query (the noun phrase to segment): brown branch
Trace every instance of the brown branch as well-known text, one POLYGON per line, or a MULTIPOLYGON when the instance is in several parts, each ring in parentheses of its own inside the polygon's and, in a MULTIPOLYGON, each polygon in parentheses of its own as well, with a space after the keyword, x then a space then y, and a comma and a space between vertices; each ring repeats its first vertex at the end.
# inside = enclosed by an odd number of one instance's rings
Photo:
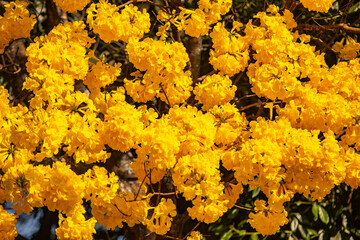
POLYGON ((200 77, 193 81, 195 83, 202 82, 200 81, 204 80, 207 76, 212 75, 217 73, 217 70, 215 70, 211 71, 211 72, 200 77))
POLYGON ((177 191, 175 192, 171 192, 165 193, 159 192, 155 192, 151 194, 151 197, 155 195, 164 196, 176 195, 180 193, 181 192, 177 191))
POLYGON ((202 38, 201 36, 197 38, 193 37, 190 37, 188 41, 187 48, 187 52, 189 56, 190 62, 190 68, 192 75, 192 77, 194 80, 198 78, 200 74, 201 60, 202 42, 202 38))
MULTIPOLYGON (((141 183, 139 187, 137 192, 134 197, 134 199, 135 201, 140 193, 142 187, 145 182, 146 178, 148 177, 149 173, 146 173, 146 174, 141 183)), ((144 168, 146 172, 146 167, 144 162, 144 168)), ((151 174, 151 169, 150 172, 151 174)), ((150 182, 151 184, 151 179, 150 182)))
POLYGON ((163 10, 166 8, 162 5, 156 3, 149 0, 131 0, 123 4, 118 6, 118 9, 125 7, 125 6, 131 4, 138 3, 142 2, 141 3, 145 2, 160 8, 163 10))
POLYGON ((58 11, 57 6, 53 0, 46 0, 45 4, 46 8, 46 13, 47 19, 45 27, 46 33, 49 33, 54 27, 60 23, 60 16, 58 11))
POLYGON ((252 107, 259 106, 263 106, 269 103, 278 104, 282 103, 281 101, 277 101, 271 102, 265 101, 267 102, 259 102, 253 103, 244 107, 240 108, 239 111, 240 112, 252 107))
POLYGON ((200 222, 198 222, 195 227, 193 227, 191 231, 186 234, 185 237, 181 238, 183 239, 185 239, 197 228, 200 224, 200 222))
POLYGON ((159 84, 159 85, 161 89, 164 94, 166 99, 169 106, 171 107, 171 105, 168 97, 162 85, 162 83, 159 84))
POLYGON ((257 106, 266 105, 266 102, 256 102, 258 103, 254 103, 246 106, 240 109, 239 108, 239 112, 243 111, 249 108, 257 106))
POLYGON ((246 95, 237 99, 232 102, 237 103, 246 98, 254 97, 258 95, 255 94, 248 94, 250 95, 246 95))
POLYGON ((124 213, 120 210, 116 204, 114 204, 114 205, 119 212, 125 216, 129 217, 131 215, 128 215, 124 213))
POLYGON ((319 38, 313 37, 312 40, 318 41, 320 43, 325 47, 323 48, 327 48, 328 49, 332 52, 338 57, 339 55, 339 53, 335 51, 335 50, 322 40, 319 38))
POLYGON ((244 207, 234 204, 234 206, 240 209, 246 210, 249 211, 255 211, 255 210, 250 208, 244 207))
POLYGON ((355 28, 343 23, 339 24, 329 25, 318 25, 302 24, 298 25, 298 27, 294 29, 297 30, 304 30, 321 31, 327 31, 340 30, 344 30, 342 31, 358 34, 360 34, 360 28, 355 28))

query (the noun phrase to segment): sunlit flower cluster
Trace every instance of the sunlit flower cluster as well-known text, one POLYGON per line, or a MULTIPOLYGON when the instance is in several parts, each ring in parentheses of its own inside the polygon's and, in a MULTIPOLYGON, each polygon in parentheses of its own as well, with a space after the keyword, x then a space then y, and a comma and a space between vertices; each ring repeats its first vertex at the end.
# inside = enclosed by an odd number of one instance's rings
POLYGON ((79 10, 82 10, 89 2, 90 4, 90 0, 84 0, 80 1, 74 0, 54 0, 54 1, 63 11, 70 12, 75 12, 79 10))
POLYGON ((116 5, 109 3, 105 0, 100 0, 100 2, 91 4, 87 11, 87 22, 91 28, 95 33, 99 34, 100 38, 106 42, 117 41, 121 40, 127 43, 131 37, 135 37, 140 38, 149 31, 150 25, 150 17, 146 10, 139 11, 137 7, 133 5, 128 5, 123 8, 119 14, 118 9, 116 5))
POLYGON ((175 42, 171 43, 167 43, 163 41, 157 41, 150 38, 147 38, 142 41, 134 40, 130 41, 126 49, 128 52, 130 61, 134 64, 135 67, 144 73, 137 72, 133 74, 135 78, 132 80, 125 80, 125 87, 129 95, 137 102, 146 102, 152 100, 156 96, 170 105, 179 104, 185 101, 190 95, 192 80, 190 75, 190 71, 184 71, 186 64, 189 60, 185 47, 181 43, 175 42))
POLYGON ((230 33, 225 29, 224 23, 217 23, 210 35, 213 41, 213 48, 215 49, 210 51, 210 56, 209 60, 213 67, 221 72, 221 73, 229 75, 230 77, 241 71, 244 71, 248 64, 249 59, 250 59, 248 51, 249 46, 248 37, 244 37, 240 36, 237 32, 242 25, 241 23, 234 21, 232 29, 230 33))
POLYGON ((236 86, 232 85, 232 82, 228 76, 223 76, 215 74, 205 78, 205 79, 194 88, 194 94, 196 95, 196 99, 199 100, 199 103, 203 104, 202 109, 207 110, 217 105, 222 105, 228 102, 234 98, 236 90, 236 86))
MULTIPOLYGON (((257 13, 246 25, 233 20, 230 30, 220 20, 229 10, 232 3, 228 0, 200 0, 196 10, 182 8, 172 11, 161 10, 157 17, 163 24, 156 35, 161 39, 143 38, 150 28, 150 16, 145 9, 126 3, 120 7, 101 0, 87 8, 87 23, 93 32, 89 33, 84 22, 76 21, 57 25, 46 35, 35 38, 26 49, 28 75, 22 88, 29 91, 31 100, 21 105, 13 100, 10 92, 0 85, 0 202, 12 202, 16 214, 8 214, 0 205, 0 239, 14 239, 17 235, 15 226, 17 215, 42 207, 59 212, 59 226, 56 230, 58 239, 91 239, 97 223, 109 229, 140 224, 159 235, 171 234, 179 215, 179 198, 187 204, 182 214, 198 222, 213 223, 234 206, 242 193, 244 185, 261 190, 267 200, 256 200, 248 221, 262 235, 273 234, 289 221, 284 204, 298 194, 320 201, 337 185, 345 183, 354 188, 360 185, 360 90, 360 61, 358 57, 360 46, 353 38, 346 37, 332 46, 342 61, 328 68, 323 55, 309 44, 310 36, 293 31, 297 25, 291 12, 272 5, 265 11, 257 13), (209 33, 213 43, 209 61, 215 70, 203 78, 192 79, 186 47, 181 41, 169 41, 167 32, 171 27, 195 38, 209 33), (240 85, 230 78, 241 72, 246 73, 254 93, 267 102, 254 103, 270 110, 270 118, 256 115, 246 116, 235 93, 240 85), (99 57, 92 47, 95 32, 103 42, 126 41, 126 63, 108 62, 105 57, 99 57), (119 177, 114 172, 114 162, 118 164, 117 154, 132 156, 131 167, 138 180, 139 187, 135 192, 123 191, 119 186, 119 177), (91 205, 91 217, 87 219, 84 201, 91 205), (125 65, 130 66, 124 80, 120 69, 125 65), (85 90, 75 90, 78 82, 84 85, 85 90)), ((0 52, 13 39, 27 37, 35 21, 26 9, 27 3, 16 1, 5 6, 5 14, 0 19, 0 33, 7 32, 0 45, 0 52), (17 30, 11 35, 10 27, 17 30)), ((66 12, 81 10, 89 1, 56 1, 66 12)), ((302 1, 304 6, 314 11, 326 11, 334 1, 302 1)), ((202 240, 202 234, 194 229, 183 239, 202 240)))
POLYGON ((10 214, 2 207, 4 206, 0 206, 0 235, 1 239, 16 239, 14 238, 18 235, 15 226, 17 222, 17 216, 14 214, 10 214))
POLYGON ((323 12, 327 12, 332 5, 335 1, 336 0, 322 0, 318 1, 304 0, 300 0, 301 3, 307 8, 311 11, 323 12))
POLYGON ((5 47, 9 44, 10 41, 19 39, 24 38, 30 37, 30 32, 34 26, 36 22, 35 15, 31 15, 27 9, 28 3, 24 1, 17 0, 9 3, 5 5, 5 12, 3 16, 0 16, 0 37, 1 35, 0 44, 0 55, 4 52, 5 47))
POLYGON ((210 29, 210 26, 220 20, 222 15, 226 14, 230 9, 233 1, 227 0, 200 0, 198 3, 198 9, 193 10, 182 8, 180 13, 179 18, 181 25, 180 29, 184 29, 186 34, 194 37, 198 37, 201 35, 206 35, 210 29))

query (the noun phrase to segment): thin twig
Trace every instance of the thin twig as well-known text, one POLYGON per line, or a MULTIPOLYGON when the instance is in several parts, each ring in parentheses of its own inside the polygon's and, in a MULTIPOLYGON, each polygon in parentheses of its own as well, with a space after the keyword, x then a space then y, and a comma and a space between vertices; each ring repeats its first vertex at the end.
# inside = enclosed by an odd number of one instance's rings
POLYGON ((114 204, 114 205, 120 213, 124 215, 125 216, 129 217, 131 215, 128 215, 124 213, 120 210, 116 204, 114 204))
POLYGON ((206 78, 207 76, 215 74, 217 71, 218 70, 214 70, 210 72, 209 73, 204 75, 200 77, 195 80, 194 79, 194 83, 196 83, 200 82, 206 78))
POLYGON ((262 102, 260 103, 255 103, 251 104, 239 109, 240 112, 252 107, 264 105, 266 105, 266 102, 262 102))
POLYGON ((240 209, 246 210, 249 211, 255 211, 255 210, 250 208, 244 207, 234 204, 234 206, 240 209))
POLYGON ((195 227, 182 238, 182 239, 186 239, 191 233, 192 232, 199 226, 200 222, 198 222, 195 227))
POLYGON ((163 196, 176 195, 180 192, 178 191, 174 192, 172 192, 166 193, 156 192, 152 193, 152 196, 157 195, 163 196))
POLYGON ((339 54, 339 53, 335 51, 335 50, 322 40, 320 38, 316 38, 314 37, 311 39, 317 41, 323 45, 324 45, 324 48, 326 48, 333 52, 338 58, 339 54))
MULTIPOLYGON (((136 200, 140 192, 141 188, 144 183, 146 178, 147 178, 148 173, 147 173, 141 183, 136 194, 135 195, 134 200, 136 200)), ((151 170, 150 171, 151 173, 151 170)))
POLYGON ((165 8, 164 6, 153 2, 149 0, 131 0, 123 4, 118 6, 119 9, 125 7, 125 6, 133 3, 146 2, 150 4, 158 7, 162 9, 166 9, 165 8))
POLYGON ((248 98, 253 97, 258 95, 255 94, 248 94, 250 95, 246 95, 240 98, 239 98, 233 102, 237 103, 235 102, 240 102, 242 100, 246 98, 248 98))
POLYGON ((171 107, 171 105, 168 97, 162 85, 162 83, 158 84, 160 85, 161 89, 163 92, 167 101, 169 106, 171 107))
POLYGON ((344 30, 342 31, 358 34, 360 34, 360 28, 352 27, 346 24, 342 23, 341 24, 327 25, 316 25, 318 26, 307 24, 301 24, 296 27, 295 30, 304 30, 321 31, 327 31, 340 30, 344 30))

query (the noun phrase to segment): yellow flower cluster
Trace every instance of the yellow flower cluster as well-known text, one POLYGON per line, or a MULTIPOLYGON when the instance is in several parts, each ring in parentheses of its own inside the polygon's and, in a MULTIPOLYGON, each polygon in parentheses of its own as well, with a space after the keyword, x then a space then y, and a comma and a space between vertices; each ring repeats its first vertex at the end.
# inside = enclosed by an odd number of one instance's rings
MULTIPOLYGON (((100 90, 101 88, 106 86, 112 84, 120 74, 121 72, 121 64, 119 63, 115 64, 115 66, 110 65, 99 60, 96 64, 91 67, 86 77, 83 82, 88 87, 91 92, 91 98, 93 99, 100 94, 100 90)), ((93 59, 97 59, 94 56, 93 59)))
POLYGON ((209 26, 220 20, 222 15, 226 14, 230 9, 232 4, 232 0, 200 0, 198 3, 198 8, 194 10, 184 9, 186 8, 181 8, 181 11, 179 15, 179 21, 181 26, 180 30, 185 30, 185 33, 193 37, 198 37, 201 35, 206 35, 211 27, 209 26))
POLYGON ((304 0, 300 0, 304 7, 309 9, 311 11, 323 12, 327 12, 332 5, 335 1, 336 0, 322 0, 318 1, 304 0))
POLYGON ((230 33, 225 29, 224 23, 217 23, 213 29, 210 35, 213 41, 213 46, 214 50, 210 50, 210 56, 209 60, 212 65, 215 69, 220 71, 220 73, 229 75, 230 77, 241 71, 244 71, 248 64, 249 59, 250 59, 248 51, 249 45, 248 38, 241 36, 236 32, 242 25, 241 23, 234 21, 232 29, 230 33))
POLYGON ((65 218, 61 213, 59 216, 59 226, 56 230, 56 234, 58 238, 62 240, 65 239, 70 239, 68 240, 76 239, 85 240, 92 239, 93 233, 96 233, 95 228, 96 220, 93 218, 86 220, 84 215, 85 211, 84 207, 80 205, 75 206, 71 213, 69 213, 65 218))
POLYGON ((213 151, 210 150, 206 152, 193 155, 187 155, 179 159, 173 171, 173 176, 174 184, 183 194, 187 200, 191 200, 194 206, 188 209, 190 217, 195 218, 206 223, 210 223, 215 221, 227 211, 227 199, 219 199, 223 194, 224 186, 220 184, 221 178, 219 168, 219 156, 213 151))
POLYGON ((167 13, 166 11, 160 10, 157 15, 157 20, 158 20, 164 24, 160 26, 159 25, 156 35, 159 36, 160 36, 160 40, 165 40, 168 36, 167 31, 170 29, 171 25, 172 25, 176 26, 180 31, 181 27, 181 24, 179 20, 179 16, 177 16, 176 11, 177 10, 174 10, 170 13, 172 14, 167 13))
POLYGON ((191 106, 185 107, 179 107, 175 106, 170 109, 169 113, 166 117, 172 125, 178 129, 179 133, 180 146, 179 157, 182 157, 186 155, 193 155, 199 153, 205 152, 213 147, 216 131, 214 124, 214 120, 213 116, 208 113, 203 113, 196 108, 191 106))
POLYGON ((186 64, 189 60, 186 50, 183 44, 177 42, 169 43, 162 41, 157 41, 147 37, 144 41, 140 41, 133 39, 129 42, 126 49, 129 55, 129 60, 133 63, 136 68, 145 73, 143 74, 136 72, 134 80, 125 80, 125 87, 129 95, 137 102, 146 102, 152 100, 156 96, 160 98, 163 101, 171 105, 179 104, 185 101, 190 95, 192 80, 190 76, 190 71, 184 71, 186 64))
POLYGON ((227 76, 222 76, 217 74, 213 74, 215 75, 208 76, 200 83, 194 88, 195 99, 199 101, 199 103, 203 104, 202 109, 204 110, 208 110, 216 105, 222 105, 229 102, 234 98, 237 87, 233 85, 231 79, 227 76))
POLYGON ((265 201, 261 200, 256 200, 255 203, 255 209, 256 213, 250 213, 249 216, 249 221, 252 226, 253 227, 259 230, 262 235, 271 235, 275 234, 279 227, 287 223, 288 221, 287 217, 287 213, 284 209, 280 210, 276 209, 275 211, 270 205, 269 209, 266 205, 265 201))
POLYGON ((356 86, 356 71, 359 61, 355 60, 338 64, 329 69, 326 64, 323 55, 315 51, 315 47, 306 44, 308 36, 293 33, 289 30, 297 25, 293 22, 291 13, 285 11, 283 17, 278 13, 278 9, 273 6, 265 12, 258 13, 255 17, 260 18, 261 23, 260 27, 253 26, 250 22, 245 29, 246 36, 250 38, 250 45, 257 53, 253 56, 257 61, 249 65, 247 74, 253 86, 253 91, 259 96, 263 96, 273 100, 280 99, 287 103, 285 107, 278 110, 278 114, 289 119, 293 126, 311 130, 316 129, 325 132, 332 131, 337 134, 341 132, 344 127, 349 126, 353 123, 353 119, 359 116, 359 100, 355 98, 358 90, 356 86), (349 75, 349 81, 343 81, 343 75, 349 75), (306 79, 307 77, 310 81, 303 83, 297 79, 306 79))
POLYGON ((215 142, 219 148, 226 150, 235 144, 243 142, 248 138, 249 133, 247 130, 248 122, 244 114, 240 114, 238 110, 235 105, 227 103, 222 105, 213 107, 209 111, 215 118, 215 125, 217 128, 215 136, 215 142))
POLYGON ((128 42, 130 38, 134 37, 139 38, 143 37, 144 33, 148 33, 150 26, 150 16, 144 8, 141 13, 136 6, 130 5, 125 6, 125 8, 121 10, 121 13, 118 12, 118 7, 115 5, 107 2, 107 0, 100 0, 100 2, 91 4, 87 11, 87 22, 91 28, 95 33, 99 34, 100 38, 106 42, 117 41, 122 40, 120 41, 128 42))
POLYGON ((122 227, 124 221, 130 226, 140 223, 145 217, 147 213, 147 208, 148 204, 145 200, 135 201, 132 194, 126 195, 122 193, 118 193, 119 188, 118 181, 118 177, 113 173, 108 173, 106 169, 94 166, 96 167, 87 171, 83 176, 83 180, 86 184, 85 193, 85 200, 91 200, 92 214, 98 223, 110 229, 113 229, 117 226, 122 227))
MULTIPOLYGON (((90 37, 83 22, 71 22, 57 25, 49 34, 36 38, 27 49, 27 77, 23 87, 34 94, 27 107, 9 102, 9 94, 4 87, 0 87, 0 202, 12 202, 17 215, 30 212, 33 208, 46 206, 52 211, 59 210, 59 227, 56 232, 59 239, 91 239, 96 222, 110 229, 127 225, 143 224, 152 232, 163 236, 169 231, 177 212, 177 198, 180 194, 189 204, 187 214, 198 221, 208 223, 216 222, 228 209, 233 207, 243 190, 243 185, 260 188, 268 200, 255 201, 255 212, 249 215, 249 223, 263 235, 273 234, 288 221, 284 206, 296 193, 321 201, 334 186, 344 182, 354 188, 360 185, 360 155, 355 151, 360 149, 360 96, 359 79, 360 73, 359 44, 349 37, 346 45, 341 41, 333 46, 343 60, 330 68, 325 63, 324 56, 308 43, 310 37, 293 31, 296 26, 292 13, 287 10, 280 14, 278 7, 271 5, 267 11, 255 15, 259 22, 250 20, 243 29, 241 23, 234 21, 232 29, 228 31, 223 23, 217 23, 232 5, 230 0, 199 0, 197 10, 181 9, 170 13, 163 10, 157 18, 165 23, 159 30, 160 41, 149 38, 141 39, 149 30, 150 18, 146 10, 140 11, 136 6, 126 5, 120 14, 116 5, 101 0, 88 8, 88 25, 106 42, 121 40, 127 42, 126 49, 130 62, 136 69, 131 79, 124 79, 124 86, 107 91, 107 86, 113 86, 121 72, 121 63, 108 64, 104 59, 98 59, 90 49, 94 39, 90 37), (208 34, 211 24, 215 24, 210 34, 213 44, 209 61, 218 72, 193 85, 190 71, 185 71, 189 58, 182 42, 166 42, 166 31, 173 25, 193 37, 208 34), (272 100, 281 100, 284 105, 275 107, 273 102, 268 103, 271 109, 275 108, 277 116, 268 120, 261 117, 249 122, 237 106, 229 103, 234 97, 236 89, 229 77, 246 70, 254 94, 272 100), (141 185, 134 194, 119 191, 119 177, 95 163, 107 161, 111 151, 127 152, 131 149, 137 151, 131 165, 141 185), (168 105, 158 113, 144 103, 156 98, 168 105), (92 218, 85 219, 83 200, 91 202, 92 218), (81 81, 88 87, 89 94, 74 90, 75 81, 81 81), (170 183, 175 192, 156 192, 163 182, 170 183), (234 174, 234 179, 228 182, 222 168, 234 174), (202 105, 202 110, 195 104, 186 101, 191 96, 202 105), (136 105, 127 102, 126 94, 136 101, 136 105), (335 136, 344 132, 340 140, 335 136)), ((6 16, 22 16, 19 21, 27 32, 34 23, 22 2, 16 1, 6 7, 3 26, 10 26, 6 16)), ((3 239, 14 239, 16 216, 8 214, 0 205, 0 234, 3 239)), ((305 7, 318 11, 325 11, 331 1, 303 2, 305 7)), ((57 1, 70 11, 81 8, 87 2, 57 1)), ((187 239, 200 240, 202 235, 194 230, 187 239)))
POLYGON ((62 10, 70 13, 75 12, 79 10, 81 10, 92 0, 84 0, 80 1, 74 0, 54 0, 54 1, 62 10))
POLYGON ((168 199, 162 198, 160 203, 155 207, 153 208, 153 212, 151 218, 144 221, 150 231, 154 232, 160 235, 163 235, 167 233, 170 229, 171 225, 172 217, 175 217, 177 213, 175 204, 173 203, 171 199, 168 199))
POLYGON ((74 84, 75 79, 84 79, 89 69, 88 60, 86 47, 95 41, 89 37, 83 22, 69 22, 64 24, 60 24, 53 29, 48 35, 36 38, 32 44, 28 47, 26 52, 28 59, 26 65, 29 76, 24 83, 23 89, 31 90, 36 95, 31 102, 31 106, 35 108, 41 107, 44 101, 48 101, 50 105, 55 104, 59 96, 63 96, 68 92, 73 92, 74 84))
MULTIPOLYGON (((292 14, 286 10, 283 17, 277 11, 279 9, 274 6, 268 8, 268 13, 262 12, 255 15, 255 18, 259 18, 262 24, 258 27, 253 25, 251 21, 247 24, 244 30, 251 46, 256 52, 254 57, 257 61, 249 65, 247 75, 249 76, 250 82, 253 86, 253 90, 257 95, 266 97, 275 100, 276 98, 285 100, 294 96, 295 90, 301 85, 297 78, 301 76, 300 75, 302 68, 309 68, 310 63, 307 59, 316 57, 314 52, 314 48, 309 45, 302 42, 300 43, 296 42, 298 36, 293 36, 290 29, 296 25, 292 25, 292 14)), ((325 61, 322 59, 321 63, 325 66, 325 61)))
POLYGON ((143 114, 134 107, 134 106, 129 104, 124 101, 119 101, 114 104, 107 107, 106 112, 104 119, 104 124, 101 135, 104 142, 110 146, 111 148, 125 152, 133 148, 135 143, 137 143, 137 139, 142 135, 142 131, 144 127, 141 119, 143 114))
POLYGON ((176 161, 176 154, 178 154, 180 145, 180 141, 178 140, 178 136, 179 132, 175 127, 170 124, 169 120, 161 119, 156 121, 146 128, 142 134, 139 141, 142 144, 136 148, 137 157, 136 161, 131 164, 137 176, 142 179, 145 179, 147 174, 151 174, 151 181, 155 183, 161 180, 166 173, 166 169, 171 169, 175 165, 176 161))
POLYGON ((5 240, 9 240, 14 239, 18 235, 15 227, 17 220, 16 221, 17 216, 14 214, 10 214, 4 209, 2 205, 0 207, 0 238, 5 240))
MULTIPOLYGON (((290 122, 284 118, 279 118, 275 121, 266 121, 260 118, 255 122, 250 122, 251 132, 250 138, 233 150, 224 152, 222 160, 225 168, 230 169, 235 171, 234 175, 237 181, 243 184, 249 184, 252 188, 259 187, 266 194, 271 211, 281 213, 286 215, 282 205, 285 201, 289 201, 295 193, 300 193, 319 200, 326 196, 334 186, 339 184, 345 180, 351 182, 354 187, 358 182, 355 176, 359 173, 359 168, 352 165, 358 163, 358 156, 348 151, 346 153, 342 150, 333 133, 330 131, 324 134, 325 139, 320 141, 318 137, 319 131, 311 131, 292 128, 290 122), (349 165, 353 166, 352 170, 345 171, 349 165)), ((262 232, 261 224, 265 224, 266 220, 260 220, 260 215, 259 218, 253 217, 251 224, 264 234, 274 234, 266 231, 262 232)), ((287 223, 282 220, 278 222, 269 219, 275 232, 280 225, 287 223)))
POLYGON ((187 237, 186 240, 202 240, 203 238, 203 236, 200 232, 196 231, 192 231, 190 235, 190 236, 187 237))
POLYGON ((69 166, 61 162, 55 162, 52 167, 50 166, 41 166, 34 167, 33 165, 29 164, 16 165, 8 169, 8 171, 4 174, 2 182, 5 186, 3 200, 15 203, 18 203, 12 207, 16 210, 18 214, 23 212, 28 213, 35 207, 41 207, 44 205, 53 211, 58 210, 62 213, 67 214, 71 212, 74 206, 82 203, 82 199, 84 196, 84 188, 85 186, 81 180, 81 178, 72 171, 69 166))
POLYGON ((340 53, 340 57, 344 58, 345 60, 349 60, 353 59, 357 57, 360 49, 360 43, 357 43, 353 38, 349 37, 345 38, 344 38, 340 41, 335 43, 332 47, 334 50, 340 53), (344 46, 344 41, 346 38, 346 43, 344 46))
POLYGON ((215 129, 213 125, 213 120, 210 114, 203 114, 192 107, 178 107, 174 106, 167 116, 153 122, 145 129, 139 142, 142 144, 136 147, 138 157, 132 164, 133 170, 140 179, 145 179, 146 176, 151 174, 151 181, 155 183, 163 178, 167 169, 171 169, 177 164, 179 158, 188 155, 194 155, 196 151, 201 152, 208 150, 214 143, 215 129), (207 129, 199 129, 199 126, 207 127, 207 129))
POLYGON ((24 1, 16 0, 5 5, 5 12, 3 16, 0 16, 0 34, 1 38, 0 43, 0 54, 3 54, 5 48, 9 43, 10 41, 22 38, 30 37, 30 32, 35 24, 36 22, 35 15, 31 15, 27 9, 28 3, 24 1))
POLYGON ((171 25, 175 26, 179 31, 184 30, 186 34, 193 37, 197 37, 208 34, 211 25, 215 23, 221 19, 221 16, 226 14, 230 9, 232 4, 232 0, 199 0, 198 3, 198 9, 192 10, 180 7, 180 13, 173 11, 170 13, 160 10, 157 16, 158 20, 163 22, 163 25, 159 27, 157 35, 164 39, 168 36, 166 32, 170 29, 171 25))
POLYGON ((359 154, 355 152, 354 148, 350 148, 345 151, 343 149, 342 155, 345 160, 346 170, 346 177, 344 182, 350 186, 354 188, 358 188, 359 185, 360 187, 360 178, 359 180, 360 172, 360 158, 359 154))

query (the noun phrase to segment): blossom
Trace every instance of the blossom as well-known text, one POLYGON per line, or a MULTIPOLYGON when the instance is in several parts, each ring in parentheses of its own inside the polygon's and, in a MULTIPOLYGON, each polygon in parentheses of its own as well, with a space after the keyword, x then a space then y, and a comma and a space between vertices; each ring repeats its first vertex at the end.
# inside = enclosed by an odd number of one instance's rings
POLYGON ((0 43, 0 54, 3 54, 5 46, 12 40, 23 38, 30 37, 30 32, 34 26, 36 22, 35 15, 31 15, 26 8, 28 4, 24 1, 17 0, 9 3, 5 5, 5 12, 3 16, 0 16, 0 34, 1 38, 0 43))
POLYGON ((121 11, 121 13, 118 12, 118 8, 116 5, 109 3, 105 0, 100 0, 100 2, 91 4, 87 11, 87 21, 90 27, 94 32, 99 34, 101 39, 107 42, 116 41, 121 40, 125 42, 128 42, 130 38, 141 38, 144 34, 148 32, 150 27, 150 16, 144 8, 143 11, 139 11, 137 7, 131 4, 124 7, 121 11))
POLYGON ((81 10, 89 3, 90 3, 90 0, 79 1, 73 0, 55 0, 54 2, 58 5, 59 5, 62 10, 68 12, 75 12, 81 10))

